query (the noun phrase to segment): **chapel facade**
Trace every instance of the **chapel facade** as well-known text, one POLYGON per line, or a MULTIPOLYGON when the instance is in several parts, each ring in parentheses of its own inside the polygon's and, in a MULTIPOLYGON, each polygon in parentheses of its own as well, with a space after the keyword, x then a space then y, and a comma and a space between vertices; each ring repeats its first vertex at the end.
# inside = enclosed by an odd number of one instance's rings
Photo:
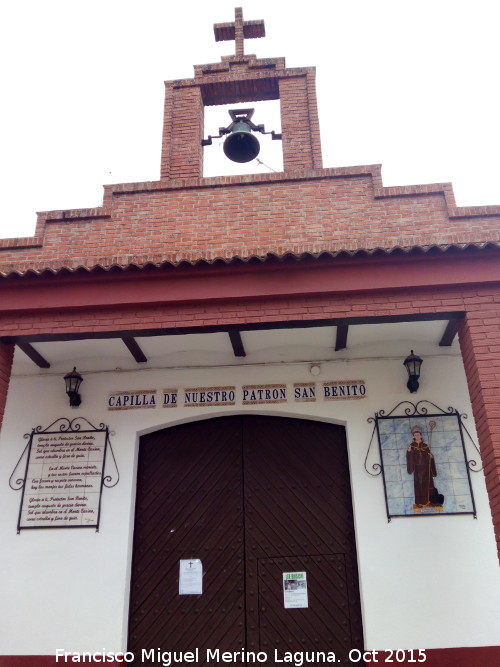
POLYGON ((494 665, 500 657, 498 564, 500 533, 500 261, 500 206, 457 208, 450 183, 383 187, 380 165, 323 168, 313 67, 287 68, 284 58, 261 58, 246 54, 246 40, 265 36, 264 21, 247 21, 237 8, 234 21, 214 26, 215 39, 235 41, 235 52, 218 63, 194 66, 194 78, 166 82, 160 180, 104 186, 102 207, 39 213, 34 237, 0 240, 0 467, 3 472, 0 565, 2 585, 0 667, 37 667, 56 664, 56 650, 93 654, 96 665, 105 650, 157 665, 169 650, 183 653, 185 662, 210 664, 224 651, 243 663, 247 651, 278 665, 289 654, 308 654, 315 665, 331 657, 352 665, 398 649, 398 663, 411 664, 425 656, 427 665, 494 665), (283 172, 204 178, 203 157, 210 128, 204 128, 204 107, 231 104, 237 110, 267 99, 280 101, 283 172), (27 635, 24 625, 34 598, 41 601, 34 630, 27 635), (81 386, 69 387, 71 407, 62 385, 83 378, 81 386), (421 360, 410 379, 404 367, 421 360))

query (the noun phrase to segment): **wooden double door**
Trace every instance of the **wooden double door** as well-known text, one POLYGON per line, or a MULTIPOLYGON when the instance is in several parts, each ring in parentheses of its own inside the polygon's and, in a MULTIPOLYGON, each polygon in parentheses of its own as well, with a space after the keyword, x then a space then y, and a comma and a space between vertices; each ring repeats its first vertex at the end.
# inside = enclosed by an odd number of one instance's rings
POLYGON ((342 663, 352 648, 362 648, 362 631, 351 495, 344 428, 315 421, 260 416, 233 416, 200 421, 158 431, 142 437, 140 445, 131 588, 128 649, 140 657, 142 649, 169 651, 199 651, 199 664, 205 664, 206 650, 266 652, 269 666, 287 652, 333 651, 342 663), (307 572, 308 608, 284 608, 283 576, 285 572, 307 572), (201 558, 203 569, 203 593, 199 595, 179 595, 179 560, 201 558))

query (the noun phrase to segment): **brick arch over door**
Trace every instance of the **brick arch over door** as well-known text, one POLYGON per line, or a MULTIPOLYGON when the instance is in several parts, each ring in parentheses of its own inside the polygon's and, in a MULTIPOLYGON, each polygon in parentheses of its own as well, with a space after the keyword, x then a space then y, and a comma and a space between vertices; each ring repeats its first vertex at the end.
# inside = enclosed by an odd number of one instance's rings
POLYGON ((362 646, 362 628, 345 428, 320 422, 268 416, 230 416, 180 425, 143 436, 140 445, 129 624, 129 649, 139 657, 143 649, 199 651, 199 664, 205 664, 206 649, 226 651, 265 651, 272 665, 275 651, 334 651, 343 662, 349 649, 362 646), (305 609, 283 609, 282 572, 306 571, 308 581, 309 607, 305 609), (179 559, 201 558, 204 572, 202 595, 178 595, 179 559))

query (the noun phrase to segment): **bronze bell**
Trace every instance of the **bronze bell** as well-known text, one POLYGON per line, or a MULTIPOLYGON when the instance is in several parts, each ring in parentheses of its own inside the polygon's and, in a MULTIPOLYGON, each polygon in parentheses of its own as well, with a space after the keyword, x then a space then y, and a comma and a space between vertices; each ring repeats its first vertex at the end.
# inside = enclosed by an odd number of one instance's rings
POLYGON ((225 140, 223 146, 223 150, 226 156, 231 160, 238 163, 250 162, 258 156, 260 151, 260 146, 259 142, 252 132, 259 132, 272 135, 272 139, 282 139, 282 135, 273 131, 269 133, 265 131, 264 125, 255 125, 251 120, 254 113, 254 109, 248 108, 246 109, 234 109, 228 111, 233 122, 226 128, 219 128, 219 135, 215 136, 209 135, 208 138, 201 141, 201 146, 207 146, 212 145, 212 139, 228 135, 225 140))
POLYGON ((226 156, 231 160, 238 163, 244 163, 249 162, 257 157, 260 151, 260 145, 258 140, 252 133, 250 125, 245 119, 238 119, 232 126, 230 134, 225 140, 223 146, 223 150, 226 156))

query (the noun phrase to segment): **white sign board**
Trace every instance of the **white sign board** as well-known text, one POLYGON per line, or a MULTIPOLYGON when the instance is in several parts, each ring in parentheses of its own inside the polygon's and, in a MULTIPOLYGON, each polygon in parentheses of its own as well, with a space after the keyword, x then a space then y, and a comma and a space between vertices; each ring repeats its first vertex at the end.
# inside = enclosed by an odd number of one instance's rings
POLYGON ((198 595, 202 594, 202 580, 203 578, 202 563, 200 559, 179 560, 179 594, 182 595, 198 595))
POLYGON ((308 608, 308 602, 307 579, 306 572, 283 572, 284 609, 299 608, 308 608))
POLYGON ((77 527, 97 527, 99 523, 99 515, 103 473, 107 439, 107 431, 82 431, 74 431, 33 433, 30 447, 18 528, 77 527))

